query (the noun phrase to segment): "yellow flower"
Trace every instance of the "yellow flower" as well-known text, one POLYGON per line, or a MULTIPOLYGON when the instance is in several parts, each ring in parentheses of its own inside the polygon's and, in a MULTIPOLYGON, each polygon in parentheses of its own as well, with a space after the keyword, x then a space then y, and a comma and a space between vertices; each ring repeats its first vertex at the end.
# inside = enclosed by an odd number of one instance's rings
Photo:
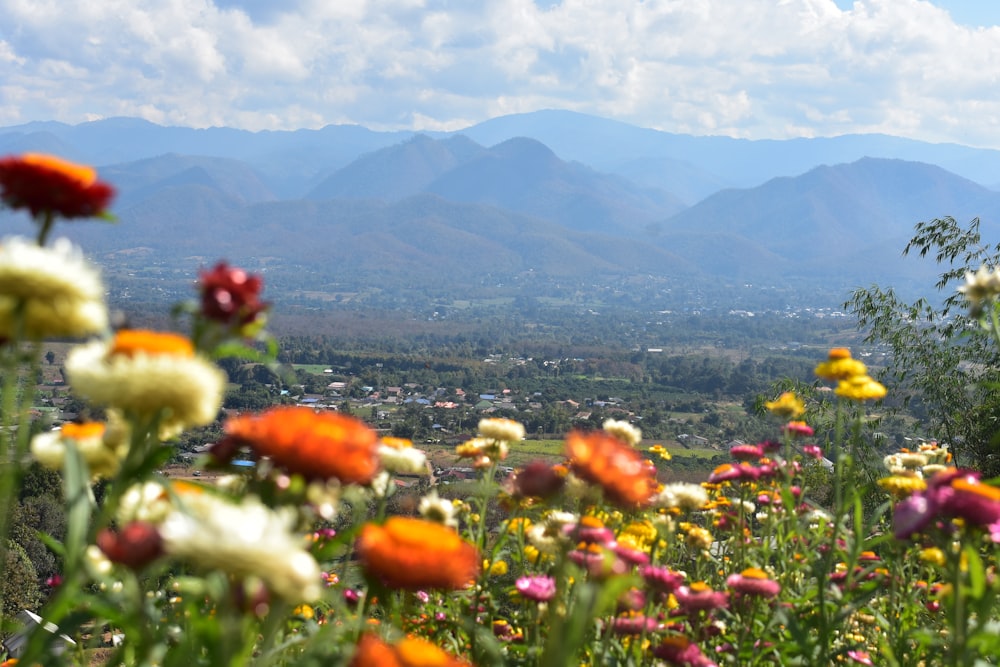
POLYGON ((656 454, 660 459, 668 461, 672 459, 672 455, 670 453, 663 445, 658 444, 651 447, 648 451, 652 454, 656 454))
POLYGON ((867 369, 863 362, 856 360, 851 357, 850 351, 845 348, 832 348, 829 353, 827 361, 819 364, 814 371, 817 376, 828 381, 839 381, 855 376, 867 374, 867 369))
POLYGON ((784 419, 796 419, 805 413, 805 405, 803 400, 799 398, 792 392, 783 392, 776 400, 765 403, 765 408, 774 414, 784 419))
POLYGON ((710 548, 713 542, 713 536, 707 529, 697 526, 692 526, 686 530, 687 534, 686 542, 689 547, 693 549, 706 550, 710 548))
POLYGON ((926 482, 921 478, 915 475, 898 474, 878 480, 878 485, 885 490, 897 498, 904 498, 927 488, 926 482))
POLYGON ((0 245, 0 335, 10 337, 22 332, 31 339, 62 336, 76 337, 104 332, 109 324, 103 297, 104 291, 98 271, 86 262, 80 249, 64 238, 56 240, 51 247, 42 247, 21 238, 7 238, 0 245))
POLYGON ((935 547, 931 547, 922 550, 919 556, 921 561, 930 564, 943 568, 946 563, 946 558, 944 552, 939 548, 935 547))
POLYGON ((486 560, 483 567, 488 572, 490 576, 502 576, 507 574, 509 570, 508 565, 505 560, 498 560, 491 563, 490 561, 486 560))
POLYGON ((66 369, 70 385, 79 396, 94 404, 112 407, 147 418, 161 414, 162 426, 178 428, 206 425, 214 421, 221 405, 226 379, 225 374, 209 361, 194 354, 190 341, 178 335, 143 331, 122 331, 111 342, 97 341, 80 346, 71 351, 66 360, 66 369))
POLYGON ((887 391, 884 386, 867 375, 856 375, 845 379, 841 380, 835 390, 836 394, 841 397, 856 401, 879 400, 885 397, 887 391))

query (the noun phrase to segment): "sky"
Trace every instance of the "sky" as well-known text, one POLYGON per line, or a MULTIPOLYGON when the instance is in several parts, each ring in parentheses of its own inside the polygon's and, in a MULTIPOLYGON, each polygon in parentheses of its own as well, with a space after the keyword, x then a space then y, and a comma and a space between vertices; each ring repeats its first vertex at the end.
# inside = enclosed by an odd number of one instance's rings
POLYGON ((568 109, 671 132, 776 139, 877 132, 936 142, 1000 148, 1000 3, 995 0, 280 0, 0 0, 0 127, 38 120, 56 120, 72 124, 114 116, 140 117, 163 125, 235 127, 252 130, 313 128, 351 122, 375 129, 456 130, 496 116, 545 109, 568 109))

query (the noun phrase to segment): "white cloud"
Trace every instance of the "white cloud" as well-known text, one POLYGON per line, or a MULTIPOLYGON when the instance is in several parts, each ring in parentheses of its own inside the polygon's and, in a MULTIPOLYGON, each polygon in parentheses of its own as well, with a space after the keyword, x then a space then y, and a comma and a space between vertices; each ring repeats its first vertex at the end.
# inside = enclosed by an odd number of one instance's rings
POLYGON ((955 24, 947 10, 926 0, 740 0, 563 0, 559 2, 508 0, 456 3, 439 0, 284 0, 103 0, 97 3, 64 3, 53 0, 0 0, 0 63, 1 122, 5 124, 50 118, 73 123, 100 116, 139 115, 155 122, 200 126, 229 125, 252 129, 314 127, 333 122, 354 122, 374 127, 454 128, 500 114, 547 108, 575 109, 671 131, 754 137, 816 136, 871 131, 1000 147, 1000 28, 955 24))

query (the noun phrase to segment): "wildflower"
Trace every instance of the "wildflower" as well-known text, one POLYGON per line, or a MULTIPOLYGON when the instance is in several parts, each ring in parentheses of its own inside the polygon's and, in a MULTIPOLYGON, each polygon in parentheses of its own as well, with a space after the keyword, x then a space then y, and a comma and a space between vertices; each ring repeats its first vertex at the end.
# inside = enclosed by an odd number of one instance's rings
POLYGON ((291 533, 296 517, 291 509, 274 510, 266 506, 255 496, 245 496, 238 505, 192 484, 175 484, 171 486, 175 498, 170 501, 170 510, 157 525, 165 553, 204 569, 218 569, 241 578, 258 577, 274 593, 292 603, 309 602, 321 596, 321 579, 319 565, 304 548, 304 539, 291 533))
POLYGON ((951 469, 947 472, 937 474, 928 482, 926 490, 915 492, 895 505, 893 515, 894 534, 899 539, 905 539, 922 530, 937 517, 956 518, 976 527, 988 527, 1000 520, 1000 488, 981 482, 975 472, 951 469))
POLYGON ((501 559, 493 562, 488 561, 484 561, 483 568, 490 576, 495 577, 503 576, 507 574, 509 570, 507 562, 501 559))
POLYGON ((306 407, 289 406, 273 408, 257 415, 239 416, 225 423, 226 445, 248 445, 257 455, 269 457, 277 465, 290 473, 298 473, 309 479, 336 479, 344 483, 368 484, 372 482, 379 471, 378 436, 372 429, 356 418, 338 413, 317 413, 306 407))
POLYGON ((920 551, 919 555, 920 561, 940 567, 944 567, 946 563, 946 557, 943 551, 937 547, 929 547, 920 551))
POLYGON ((687 535, 686 540, 687 545, 692 549, 705 550, 710 548, 714 540, 710 532, 705 528, 697 526, 689 526, 686 530, 687 535))
POLYGON ((404 517, 391 517, 382 525, 368 523, 363 526, 357 539, 355 547, 364 569, 369 575, 382 580, 387 586, 411 590, 426 589, 464 589, 478 576, 480 560, 477 549, 459 536, 457 532, 443 525, 419 519, 404 517))
POLYGON ((674 571, 666 567, 660 566, 647 565, 639 568, 639 573, 649 588, 657 592, 664 594, 669 594, 673 593, 683 584, 685 577, 683 573, 674 571))
POLYGON ((118 408, 147 419, 159 415, 164 426, 178 428, 206 425, 214 421, 220 407, 226 379, 224 373, 208 361, 196 356, 189 340, 176 334, 146 331, 124 330, 118 332, 111 342, 97 341, 74 348, 67 357, 66 368, 70 385, 82 397, 95 404, 118 408))
POLYGON ((670 453, 663 445, 657 444, 649 448, 648 453, 657 455, 661 460, 672 461, 672 456, 670 453))
POLYGON ((508 441, 482 437, 475 437, 457 446, 456 453, 459 457, 476 459, 474 464, 481 467, 488 465, 492 462, 506 459, 509 449, 508 441))
POLYGON ((747 568, 739 574, 731 575, 727 580, 726 585, 736 593, 740 595, 768 598, 773 598, 782 590, 779 583, 768 578, 767 573, 757 568, 747 568))
POLYGON ((553 465, 541 460, 529 462, 523 469, 516 471, 505 486, 510 494, 516 498, 537 498, 546 499, 558 493, 564 487, 567 471, 563 465, 553 465))
POLYGON ((754 461, 758 460, 764 456, 763 448, 758 445, 742 444, 738 444, 730 447, 730 455, 735 459, 739 461, 754 461))
POLYGON ((36 218, 43 214, 57 214, 67 218, 98 216, 104 213, 114 194, 114 189, 108 184, 98 180, 96 171, 90 167, 76 164, 48 155, 28 153, 18 157, 13 156, 0 159, 0 200, 13 210, 26 209, 36 218))
POLYGON ((837 381, 860 375, 867 375, 867 369, 863 362, 853 359, 849 350, 845 348, 834 348, 829 351, 828 360, 819 364, 814 371, 817 376, 828 381, 837 381))
POLYGON ((449 527, 454 528, 458 528, 458 522, 455 505, 450 501, 440 498, 435 490, 420 499, 418 510, 420 514, 424 519, 449 527))
POLYGON ((805 413, 805 405, 803 400, 798 397, 792 392, 783 392, 776 400, 765 402, 765 408, 774 414, 785 419, 795 419, 805 413))
POLYGON ((622 506, 637 507, 649 505, 653 494, 656 490, 655 468, 647 464, 638 452, 611 435, 601 432, 586 434, 574 430, 566 437, 566 449, 572 471, 584 480, 599 484, 610 501, 622 506))
POLYGON ((870 667, 874 665, 869 652, 861 650, 849 650, 847 655, 853 662, 870 667))
POLYGON ((522 632, 517 631, 508 621, 501 619, 493 620, 493 634, 499 639, 506 642, 517 641, 522 641, 524 637, 522 632))
POLYGON ((31 441, 32 454, 44 467, 61 471, 67 447, 75 447, 85 461, 93 479, 111 477, 118 471, 120 462, 127 453, 127 441, 111 438, 105 438, 105 424, 96 422, 89 422, 81 424, 67 423, 59 429, 35 435, 31 441))
POLYGON ((556 585, 555 580, 551 577, 540 575, 533 576, 523 576, 517 579, 515 583, 515 587, 518 593, 524 598, 538 602, 546 602, 550 600, 555 596, 556 590, 556 585))
POLYGON ((102 530, 96 537, 97 545, 110 561, 124 565, 134 570, 138 570, 150 563, 163 554, 163 541, 155 525, 150 523, 137 521, 126 524, 118 531, 107 529, 102 530))
POLYGON ((619 636, 640 635, 654 631, 660 627, 660 622, 655 618, 635 613, 629 613, 628 615, 616 617, 612 621, 611 629, 613 633, 619 636))
POLYGON ((688 586, 681 586, 674 593, 678 603, 683 610, 688 613, 695 611, 707 611, 728 607, 728 594, 722 591, 713 591, 705 582, 696 582, 688 586))
POLYGON ((921 477, 914 475, 897 474, 884 478, 878 480, 878 485, 896 498, 904 498, 917 492, 923 491, 927 488, 927 484, 921 477))
POLYGON ((481 436, 495 440, 511 442, 515 442, 523 440, 525 436, 525 429, 522 423, 509 419, 501 418, 487 418, 479 421, 478 430, 481 436))
POLYGON ((783 432, 794 437, 809 437, 814 435, 815 430, 803 421, 793 421, 788 422, 783 428, 783 432))
POLYGON ((621 420, 607 419, 602 423, 602 429, 607 433, 615 437, 625 443, 633 447, 637 446, 641 442, 642 436, 641 430, 629 423, 621 420))
POLYGON ((965 284, 959 287, 957 291, 963 294, 969 302, 971 314, 976 317, 981 313, 984 302, 991 300, 1000 294, 1000 272, 984 265, 975 272, 965 272, 965 284))
POLYGON ((808 445, 803 445, 801 449, 803 454, 808 457, 815 460, 819 460, 823 458, 822 450, 819 446, 810 444, 808 445))
POLYGON ((860 402, 870 400, 879 400, 885 397, 887 392, 885 386, 876 381, 866 374, 862 375, 857 375, 841 380, 835 390, 836 394, 841 397, 860 402))
POLYGON ((433 644, 423 639, 407 636, 394 645, 389 645, 370 633, 365 633, 360 639, 348 667, 468 667, 468 663, 452 656, 433 644))
POLYGON ((654 506, 667 509, 679 509, 683 511, 691 511, 703 509, 708 502, 708 493, 701 485, 682 482, 678 482, 665 485, 653 500, 654 506))
POLYGON ((258 322, 269 306, 259 299, 263 284, 261 277, 249 274, 244 270, 231 267, 225 262, 219 262, 211 271, 200 271, 199 289, 201 300, 201 313, 205 318, 227 325, 234 324, 241 327, 258 322))
POLYGON ((428 474, 427 460, 425 452, 413 447, 411 441, 401 438, 394 438, 388 437, 382 439, 378 445, 378 455, 382 468, 390 472, 401 474, 428 474))
POLYGON ((653 651, 654 655, 672 665, 679 667, 716 667, 714 663, 703 653, 699 647, 684 636, 677 635, 666 637, 661 642, 653 651))
POLYGON ((103 298, 104 291, 98 271, 85 261, 81 250, 66 239, 57 239, 51 247, 43 247, 20 237, 9 237, 0 244, 0 335, 10 338, 22 333, 32 339, 66 336, 76 337, 103 332, 108 327, 108 317, 103 298))
POLYGON ((583 516, 575 526, 568 525, 564 526, 565 530, 572 538, 576 542, 580 542, 588 544, 609 545, 614 542, 614 532, 607 528, 599 518, 592 516, 583 516))

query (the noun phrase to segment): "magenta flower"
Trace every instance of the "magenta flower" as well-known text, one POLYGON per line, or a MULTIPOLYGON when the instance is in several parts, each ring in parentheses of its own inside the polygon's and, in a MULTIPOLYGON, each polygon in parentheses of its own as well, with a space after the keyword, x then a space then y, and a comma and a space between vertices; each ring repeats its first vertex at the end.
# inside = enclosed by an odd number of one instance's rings
POLYGON ((682 586, 676 590, 674 594, 681 608, 687 613, 695 611, 709 611, 728 607, 728 594, 723 591, 714 591, 702 582, 697 582, 687 586, 682 586))
POLYGON ((616 617, 612 622, 612 630, 615 634, 620 636, 633 635, 639 635, 650 632, 655 631, 660 625, 657 619, 641 615, 627 616, 616 617))
POLYGON ((755 461, 764 456, 764 450, 760 445, 740 444, 730 448, 730 455, 735 459, 739 461, 755 461))
POLYGON ((684 575, 665 567, 649 565, 640 568, 639 573, 643 578, 649 588, 659 593, 670 594, 677 590, 684 583, 684 575))
POLYGON ((716 667, 716 663, 712 662, 701 650, 697 645, 690 642, 686 637, 680 636, 666 637, 662 643, 653 650, 654 656, 665 661, 669 664, 679 667, 716 667))
POLYGON ((539 602, 546 602, 550 600, 555 596, 556 588, 555 580, 551 577, 540 575, 533 576, 523 576, 516 580, 515 587, 519 594, 525 598, 539 602))
POLYGON ((821 448, 819 446, 812 444, 808 445, 803 445, 802 450, 803 454, 815 460, 820 460, 823 456, 821 448))
POLYGON ((781 589, 780 584, 768 578, 765 572, 757 568, 749 568, 738 574, 731 575, 727 580, 727 586, 738 595, 766 598, 772 598, 778 595, 781 589))

